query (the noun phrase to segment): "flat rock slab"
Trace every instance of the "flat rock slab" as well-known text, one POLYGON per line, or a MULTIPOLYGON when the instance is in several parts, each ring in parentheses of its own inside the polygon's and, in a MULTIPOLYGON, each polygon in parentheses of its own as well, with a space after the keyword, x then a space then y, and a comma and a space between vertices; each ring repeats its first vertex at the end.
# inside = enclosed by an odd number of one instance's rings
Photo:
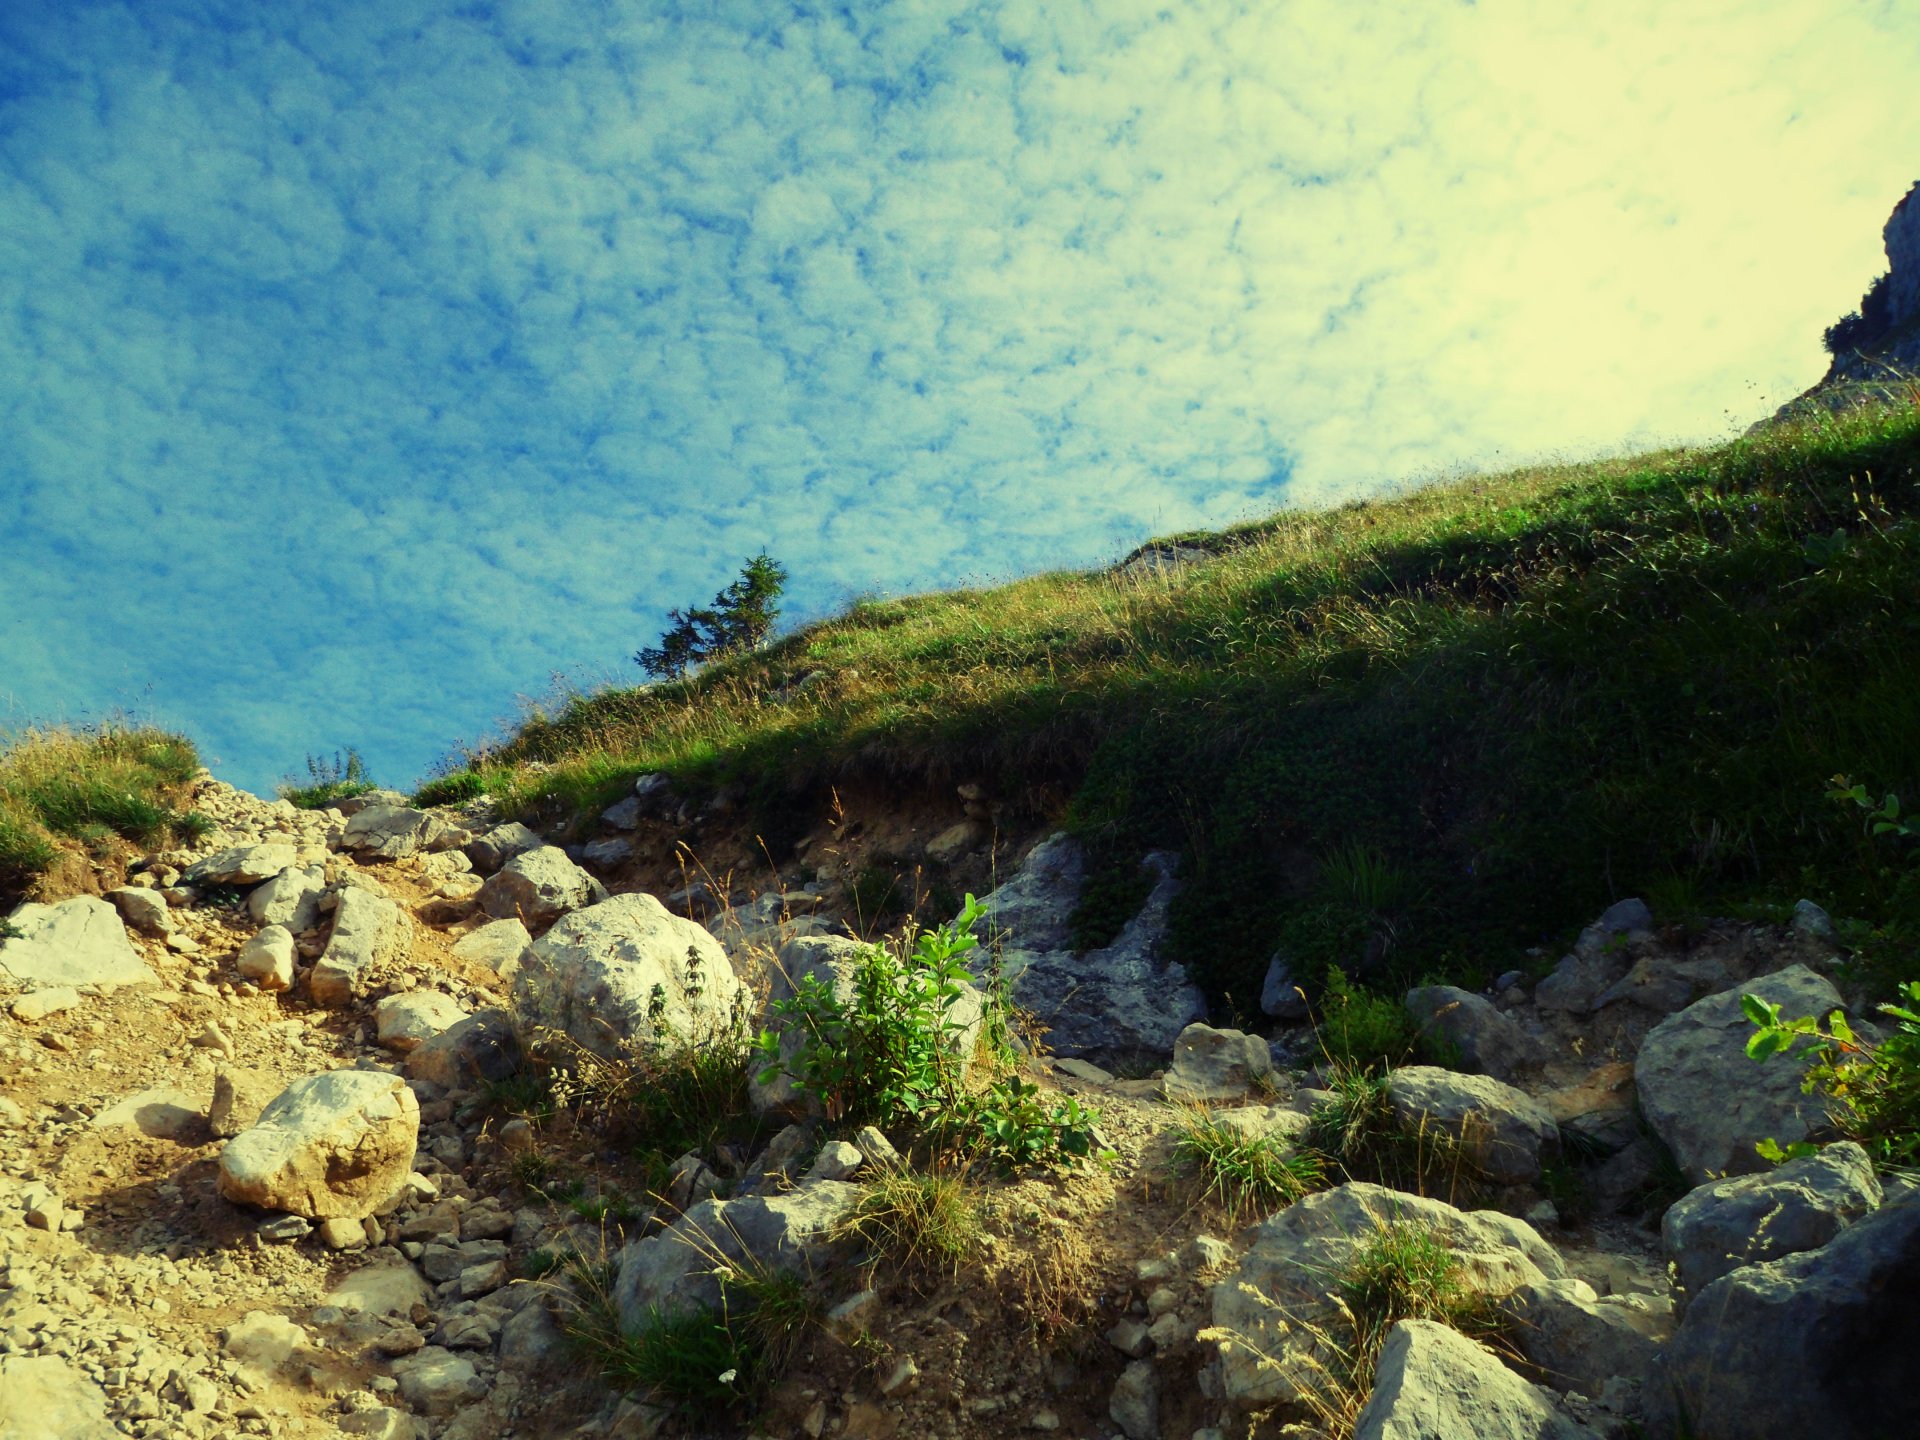
POLYGON ((134 1129, 150 1138, 198 1143, 206 1134, 205 1106, 200 1097, 181 1087, 154 1087, 125 1097, 94 1117, 89 1126, 95 1130, 134 1129))
POLYGON ((510 983, 518 971, 532 938, 524 923, 515 917, 493 921, 474 930, 457 941, 451 949, 454 956, 466 963, 484 966, 495 972, 502 980, 510 983))
POLYGON ((370 1315, 409 1314, 414 1305, 429 1303, 432 1298, 432 1288, 414 1265, 396 1259, 372 1263, 345 1276, 325 1295, 325 1302, 345 1311, 361 1311, 370 1315))
POLYGON ((120 1431, 107 1419, 105 1394, 98 1385, 61 1358, 50 1356, 31 1357, 17 1355, 0 1357, 0 1440, 121 1440, 120 1431))
POLYGON ((158 985, 158 978, 134 950, 117 909, 105 901, 84 895, 53 904, 23 903, 7 917, 16 934, 0 942, 0 970, 22 985, 34 988, 93 986, 105 992, 129 986, 158 985))
POLYGON ((468 1012, 448 995, 438 991, 420 990, 384 997, 376 1007, 377 1041, 383 1047, 404 1053, 433 1038, 468 1017, 468 1012))
POLYGON ((257 1123, 227 1143, 220 1156, 219 1191, 228 1200, 314 1219, 353 1218, 369 1215, 404 1184, 412 1168, 418 1138, 419 1104, 411 1089, 399 1077, 377 1071, 341 1070, 297 1080, 264 1108, 257 1123))
POLYGON ((191 865, 182 876, 183 882, 190 885, 251 885, 266 881, 298 863, 297 848, 290 844, 268 843, 236 847, 218 852, 191 865))

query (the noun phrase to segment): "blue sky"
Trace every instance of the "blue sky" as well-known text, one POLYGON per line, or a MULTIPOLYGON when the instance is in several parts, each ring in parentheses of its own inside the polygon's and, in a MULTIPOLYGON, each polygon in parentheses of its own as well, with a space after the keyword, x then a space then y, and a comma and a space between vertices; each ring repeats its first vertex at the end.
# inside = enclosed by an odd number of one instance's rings
POLYGON ((1452 468, 1728 434, 1818 378, 1820 333, 1883 267, 1878 227, 1920 169, 1920 11, 1840 0, 1301 3, 687 4, 8 0, 0 26, 0 727, 126 708, 191 731, 225 777, 263 791, 310 752, 357 744, 383 779, 411 782, 457 739, 480 737, 553 676, 639 678, 626 656, 658 633, 666 606, 705 599, 762 545, 790 565, 794 614, 820 615, 859 593, 912 590, 1109 560, 1149 534, 1348 495, 1452 468))

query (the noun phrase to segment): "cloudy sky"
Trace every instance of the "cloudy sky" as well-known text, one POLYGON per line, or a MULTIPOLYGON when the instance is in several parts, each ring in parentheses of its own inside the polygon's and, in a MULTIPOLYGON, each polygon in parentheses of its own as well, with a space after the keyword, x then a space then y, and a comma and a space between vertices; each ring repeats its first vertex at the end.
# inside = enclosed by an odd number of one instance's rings
POLYGON ((820 615, 859 593, 904 591, 1108 560, 1149 534, 1354 493, 1451 468, 1729 434, 1818 378, 1820 333, 1884 266, 1878 229, 1920 168, 1920 10, 1886 0, 1153 1, 848 0, 848 4, 214 0, 9 0, 0 7, 0 727, 127 708, 193 732, 226 778, 264 790, 310 752, 357 744, 386 781, 413 781, 456 739, 480 736, 556 673, 638 679, 627 655, 657 634, 667 605, 705 598, 762 545, 791 567, 794 613, 820 615))

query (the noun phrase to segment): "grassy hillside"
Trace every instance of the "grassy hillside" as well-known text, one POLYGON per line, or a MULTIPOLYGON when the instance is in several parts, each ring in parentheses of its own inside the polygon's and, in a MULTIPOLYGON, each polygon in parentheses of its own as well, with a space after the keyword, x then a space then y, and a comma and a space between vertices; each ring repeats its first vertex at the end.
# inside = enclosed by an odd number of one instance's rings
POLYGON ((100 852, 117 838, 154 846, 204 829, 205 819, 178 809, 200 762, 193 744, 184 737, 144 727, 109 727, 86 731, 55 727, 32 729, 0 744, 0 910, 8 907, 56 865, 65 849, 77 846, 100 852))
POLYGON ((1464 480, 1381 503, 1289 513, 1221 534, 1177 536, 1220 557, 1164 578, 1063 572, 996 588, 869 603, 679 683, 575 698, 431 790, 442 795, 485 789, 528 811, 590 813, 646 770, 666 770, 690 788, 743 784, 776 848, 792 798, 852 776, 910 786, 982 779, 1004 796, 1071 797, 1066 820, 1091 843, 1102 867, 1083 925, 1090 940, 1111 929, 1136 889, 1133 864, 1148 845, 1174 845, 1188 857, 1174 943, 1214 994, 1247 1004, 1276 946, 1313 971, 1331 961, 1391 980, 1422 974, 1471 979, 1512 964, 1521 946, 1553 943, 1612 898, 1642 893, 1668 913, 1813 896, 1840 911, 1882 916, 1904 901, 1851 814, 1826 798, 1829 777, 1844 771, 1877 790, 1920 793, 1920 409, 1888 408, 1810 420, 1721 446, 1464 480))

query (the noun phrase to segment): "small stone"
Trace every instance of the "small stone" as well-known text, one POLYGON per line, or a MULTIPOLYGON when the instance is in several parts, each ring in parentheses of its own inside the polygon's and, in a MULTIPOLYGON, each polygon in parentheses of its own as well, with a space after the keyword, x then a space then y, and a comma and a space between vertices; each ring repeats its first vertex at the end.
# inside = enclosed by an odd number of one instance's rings
POLYGON ((71 987, 53 987, 31 992, 16 999, 10 1008, 10 1012, 15 1019, 23 1023, 35 1023, 50 1016, 75 1008, 81 1004, 82 998, 77 990, 71 987))
POLYGON ((197 1048, 213 1050, 230 1059, 234 1053, 234 1044, 217 1022, 209 1022, 199 1033, 194 1036, 191 1043, 197 1048))
POLYGON ((463 1299, 472 1299, 493 1292, 506 1283, 507 1273, 505 1262, 501 1260, 494 1260, 463 1268, 459 1273, 460 1294, 463 1299))
POLYGON ((917 1365, 910 1356, 901 1356, 887 1370, 878 1383, 882 1395, 891 1396, 917 1387, 920 1372, 917 1365))
POLYGON ((1147 1326, 1133 1317, 1124 1317, 1107 1331, 1107 1340, 1121 1353, 1137 1360, 1150 1353, 1152 1346, 1147 1326))
POLYGON ((290 989, 295 978, 296 948, 293 934, 282 925, 271 924, 264 927, 249 940, 236 957, 235 964, 240 974, 266 991, 279 992, 290 989))
POLYGON ((806 1175, 806 1180, 845 1180, 858 1171, 864 1159, 858 1148, 848 1142, 835 1140, 824 1145, 806 1175))
POLYGON ((861 1128, 854 1137, 853 1144, 869 1163, 884 1168, 897 1168, 902 1161, 897 1149, 877 1126, 868 1125, 861 1128))
POLYGON ((332 1217, 323 1221, 318 1229, 322 1244, 330 1250, 337 1251, 362 1248, 367 1244, 366 1230, 362 1221, 356 1218, 332 1217))
POLYGON ((289 1214, 274 1217, 257 1226, 256 1233, 264 1242, 276 1244, 297 1242, 312 1233, 313 1227, 304 1217, 289 1214))

